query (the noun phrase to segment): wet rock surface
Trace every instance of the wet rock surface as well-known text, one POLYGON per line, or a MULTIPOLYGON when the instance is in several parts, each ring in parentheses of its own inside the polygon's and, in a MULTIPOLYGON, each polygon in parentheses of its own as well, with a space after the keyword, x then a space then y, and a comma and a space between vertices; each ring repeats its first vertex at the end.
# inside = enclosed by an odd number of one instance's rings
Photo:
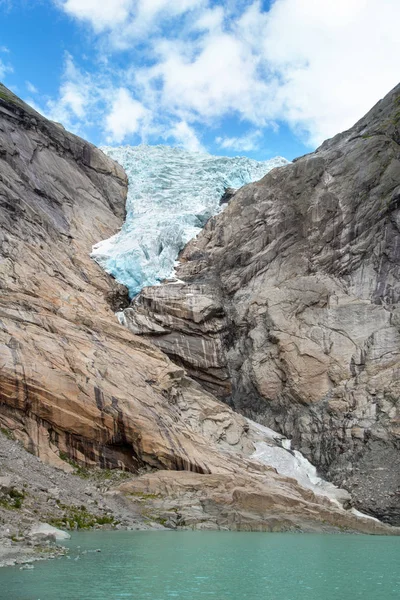
POLYGON ((203 384, 242 413, 284 434, 332 482, 349 490, 359 508, 390 523, 400 524, 400 151, 400 89, 399 85, 351 129, 325 142, 316 152, 270 172, 260 181, 237 190, 223 213, 211 219, 197 238, 189 243, 181 255, 177 276, 182 283, 144 289, 124 313, 123 322, 136 333, 153 342, 203 384))

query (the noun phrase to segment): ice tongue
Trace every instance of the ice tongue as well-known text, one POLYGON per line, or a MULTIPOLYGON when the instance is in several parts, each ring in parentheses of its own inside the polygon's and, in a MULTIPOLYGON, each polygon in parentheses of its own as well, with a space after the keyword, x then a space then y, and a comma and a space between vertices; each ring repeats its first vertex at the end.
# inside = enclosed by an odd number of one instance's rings
POLYGON ((107 240, 100 242, 93 247, 92 256, 104 269, 127 287, 131 296, 136 295, 144 286, 153 285, 171 276, 178 253, 189 240, 197 235, 208 219, 221 210, 220 201, 228 187, 236 189, 262 177, 273 168, 285 165, 289 161, 280 157, 260 162, 244 157, 231 158, 191 152, 169 147, 140 145, 133 147, 103 147, 103 151, 122 165, 128 174, 129 186, 126 221, 119 233, 107 240))

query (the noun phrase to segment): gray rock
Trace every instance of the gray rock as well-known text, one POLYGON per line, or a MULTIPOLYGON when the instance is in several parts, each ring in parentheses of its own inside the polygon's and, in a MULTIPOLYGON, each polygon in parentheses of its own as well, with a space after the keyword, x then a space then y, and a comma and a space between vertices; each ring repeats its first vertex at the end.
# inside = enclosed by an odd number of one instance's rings
POLYGON ((292 438, 293 446, 318 466, 322 475, 352 492, 356 507, 387 522, 400 524, 400 301, 400 86, 396 87, 352 128, 323 143, 318 150, 266 175, 262 180, 239 189, 223 212, 209 221, 200 235, 186 246, 176 275, 186 283, 144 289, 121 319, 131 330, 151 340, 202 384, 249 417, 292 438))
MULTIPOLYGON (((89 257, 92 244, 113 234, 122 223, 127 182, 123 169, 91 145, 43 118, 0 84, 0 423, 33 454, 22 453, 22 447, 0 434, 0 445, 11 452, 2 463, 7 472, 21 475, 26 495, 16 498, 14 515, 7 514, 7 522, 25 535, 35 519, 68 523, 68 528, 76 529, 79 521, 70 514, 87 506, 87 486, 94 487, 90 509, 99 517, 112 513, 124 514, 129 526, 150 527, 143 522, 140 497, 128 495, 135 491, 150 502, 163 504, 158 494, 169 495, 174 488, 182 504, 182 511, 173 498, 159 507, 163 513, 179 509, 181 526, 188 521, 183 508, 191 503, 204 513, 202 520, 218 523, 218 527, 242 528, 239 516, 244 516, 243 529, 302 527, 306 519, 312 530, 345 527, 353 531, 393 533, 389 527, 357 517, 270 468, 249 459, 254 449, 247 421, 214 398, 154 346, 118 325, 110 306, 111 280, 89 257), (89 474, 96 465, 111 469, 165 473, 158 479, 137 476, 139 489, 115 490, 120 496, 105 497, 112 481, 89 474), (58 504, 50 493, 54 486, 61 490, 58 504), (88 481, 75 481, 80 466, 88 481), (49 464, 65 472, 48 469, 49 464)), ((202 370, 215 388, 230 394, 230 359, 226 352, 225 331, 230 331, 232 318, 227 314, 225 289, 215 292, 205 279, 205 289, 185 297, 185 310, 170 305, 170 313, 175 319, 184 314, 187 323, 194 322, 193 338, 207 330, 210 350, 202 351, 203 342, 191 344, 189 364, 199 355, 198 373, 202 370)), ((154 325, 161 337, 167 328, 168 323, 154 325)), ((39 532, 39 536, 53 536, 53 532, 39 532)), ((227 210, 236 204, 236 193, 227 210)), ((0 520, 7 509, 0 507, 0 520)))
POLYGON ((34 538, 42 536, 54 538, 55 541, 70 539, 71 535, 66 532, 52 526, 46 523, 40 523, 33 526, 31 530, 29 535, 34 538))

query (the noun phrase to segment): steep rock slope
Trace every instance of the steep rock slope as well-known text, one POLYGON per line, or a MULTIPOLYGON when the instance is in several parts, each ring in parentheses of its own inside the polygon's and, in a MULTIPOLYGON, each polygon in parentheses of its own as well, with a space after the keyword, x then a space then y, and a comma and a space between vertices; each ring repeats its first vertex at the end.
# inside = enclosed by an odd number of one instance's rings
POLYGON ((204 461, 170 413, 165 397, 184 373, 151 345, 133 336, 118 324, 106 300, 114 295, 114 284, 89 257, 92 244, 116 231, 123 221, 127 182, 123 169, 91 145, 65 131, 60 125, 50 122, 25 105, 3 86, 0 90, 0 224, 0 320, 0 422, 12 429, 30 450, 56 463, 59 449, 73 459, 112 466, 120 463, 134 470, 147 461, 155 466, 184 468, 207 471, 204 461))
MULTIPOLYGON (((207 393, 155 347, 118 324, 109 304, 121 299, 120 291, 89 257, 92 244, 116 231, 123 221, 127 178, 119 166, 90 144, 66 132, 60 125, 47 121, 1 85, 0 100, 0 427, 9 430, 34 454, 48 463, 71 470, 66 457, 81 464, 124 468, 136 473, 141 469, 154 474, 137 477, 121 492, 134 501, 139 490, 151 487, 154 498, 167 500, 182 489, 185 507, 188 494, 202 509, 190 517, 191 527, 206 521, 213 527, 261 529, 311 529, 338 526, 365 532, 391 532, 384 525, 355 515, 251 457, 261 433, 245 419, 207 393), (169 469, 168 478, 153 471, 169 469), (192 480, 181 473, 192 471, 192 480)), ((156 513, 166 507, 153 507, 156 513)))
POLYGON ((288 166, 272 170, 259 182, 245 186, 234 195, 225 211, 209 221, 202 232, 181 254, 177 275, 183 283, 144 289, 120 318, 131 330, 150 339, 206 387, 250 417, 283 433, 333 482, 350 490, 361 508, 392 523, 400 523, 400 196, 400 89, 399 85, 351 129, 325 142, 315 153, 303 157, 288 166))

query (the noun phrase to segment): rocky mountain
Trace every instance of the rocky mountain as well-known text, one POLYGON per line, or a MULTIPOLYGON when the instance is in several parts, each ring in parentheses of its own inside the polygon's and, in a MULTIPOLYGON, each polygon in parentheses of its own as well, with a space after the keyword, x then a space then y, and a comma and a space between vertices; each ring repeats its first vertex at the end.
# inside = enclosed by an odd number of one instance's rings
MULTIPOLYGON (((279 437, 245 419, 206 391, 156 347, 119 324, 113 311, 124 300, 124 292, 89 256, 93 244, 113 234, 123 222, 128 181, 122 169, 99 150, 36 113, 2 85, 0 89, 0 425, 7 435, 21 441, 32 454, 56 467, 75 473, 76 466, 97 466, 123 469, 132 472, 132 480, 108 493, 125 495, 136 511, 144 505, 143 518, 170 520, 181 526, 263 530, 331 530, 336 528, 379 533, 391 532, 385 525, 342 508, 351 506, 347 495, 338 491, 341 501, 283 474, 254 454, 258 444, 283 451, 279 437)), ((205 304, 203 314, 219 323, 220 314, 205 304)))
POLYGON ((201 385, 245 415, 286 435, 327 479, 350 491, 359 508, 390 523, 400 524, 400 124, 400 86, 396 87, 352 128, 327 141, 314 152, 268 174, 264 178, 237 191, 223 212, 210 220, 199 235, 182 251, 177 276, 182 283, 145 288, 125 311, 121 320, 135 333, 157 345, 201 385))

